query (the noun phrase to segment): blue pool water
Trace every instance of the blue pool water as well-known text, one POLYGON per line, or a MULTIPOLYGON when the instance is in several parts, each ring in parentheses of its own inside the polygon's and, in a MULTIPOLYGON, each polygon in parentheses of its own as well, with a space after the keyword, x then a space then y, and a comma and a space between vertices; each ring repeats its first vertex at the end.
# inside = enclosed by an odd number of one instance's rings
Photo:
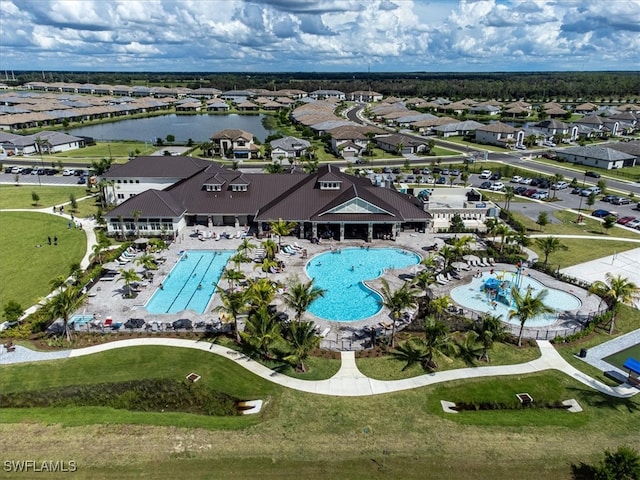
POLYGON ((314 285, 326 290, 325 296, 314 301, 309 310, 313 315, 329 320, 346 322, 360 320, 374 315, 380 311, 382 299, 378 294, 364 285, 363 281, 370 280, 380 277, 385 269, 396 268, 406 268, 419 263, 421 259, 419 255, 401 249, 391 248, 346 248, 336 252, 329 252, 318 255, 308 262, 306 268, 307 275, 314 280, 314 285))
POLYGON ((163 289, 157 288, 153 295, 145 307, 150 313, 175 313, 185 310, 192 310, 200 314, 204 313, 216 289, 217 284, 229 259, 236 252, 232 251, 212 251, 190 250, 184 253, 169 274, 162 282, 163 289))
MULTIPOLYGON (((482 287, 489 278, 496 278, 496 273, 492 275, 488 272, 484 272, 480 278, 473 278, 472 283, 452 289, 449 295, 452 300, 463 307, 482 312, 487 312, 501 317, 503 321, 519 326, 519 319, 515 317, 509 320, 509 311, 515 309, 501 302, 493 302, 489 294, 483 291, 482 287)), ((522 276, 520 291, 525 292, 530 288, 533 296, 537 295, 540 291, 546 289, 548 293, 543 303, 556 309, 555 313, 541 315, 525 322, 527 327, 541 327, 551 325, 557 321, 557 311, 569 311, 578 309, 582 304, 579 298, 567 292, 547 287, 538 281, 528 276, 522 276)), ((500 275, 504 275, 504 280, 515 282, 515 273, 508 272, 500 275)))

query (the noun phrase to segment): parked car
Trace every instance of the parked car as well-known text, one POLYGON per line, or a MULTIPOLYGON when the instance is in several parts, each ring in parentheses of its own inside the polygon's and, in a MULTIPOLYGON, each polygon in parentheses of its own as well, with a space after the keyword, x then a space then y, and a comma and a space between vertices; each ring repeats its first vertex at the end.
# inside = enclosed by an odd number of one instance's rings
POLYGON ((556 144, 553 142, 549 141, 545 141, 541 144, 544 146, 549 147, 556 147, 556 144))
POLYGON ((86 182, 86 178, 83 176, 82 176, 78 177, 77 185, 78 184, 85 184, 86 182))
POLYGON ((45 169, 45 174, 49 176, 52 176, 57 174, 58 172, 59 174, 59 170, 54 168, 49 168, 45 169))
POLYGON ((548 193, 547 191, 539 190, 531 196, 531 198, 541 200, 547 199, 548 197, 548 193))
POLYGON ((514 193, 517 195, 522 195, 528 188, 525 186, 519 186, 514 189, 514 193))
POLYGON ((577 186, 573 188, 570 193, 573 194, 580 194, 583 188, 577 186))
POLYGON ((431 172, 429 168, 427 167, 426 167, 422 169, 422 174, 425 175, 429 175, 431 172))
POLYGON ((450 176, 459 176, 460 174, 460 170, 458 169, 454 169, 450 171, 450 176))
POLYGON ((443 168, 441 172, 442 175, 449 175, 449 169, 447 168, 443 168))
POLYGON ((551 187, 552 189, 557 190, 565 189, 569 187, 569 183, 565 181, 561 181, 556 184, 552 184, 551 187))
POLYGON ((480 175, 479 178, 482 179, 490 179, 492 175, 492 172, 489 170, 483 170, 480 175))
POLYGON ((516 143, 515 148, 521 150, 526 150, 526 146, 522 144, 517 144, 516 143))
POLYGON ((498 182, 494 182, 490 187, 490 190, 497 191, 499 191, 504 190, 505 186, 503 182, 499 181, 498 182))
POLYGON ((621 225, 627 225, 631 222, 636 219, 636 217, 630 216, 625 216, 620 218, 615 222, 621 225))
POLYGON ((20 174, 23 168, 24 167, 14 166, 11 171, 12 174, 20 174))
POLYGON ((441 176, 437 179, 436 183, 439 184, 446 184, 447 179, 443 176, 441 176))
POLYGON ((585 176, 586 176, 594 178, 599 178, 602 176, 598 173, 593 171, 587 171, 585 172, 585 176))
POLYGON ((526 177, 525 177, 518 183, 526 185, 530 185, 533 180, 532 178, 526 177))
POLYGON ((523 194, 524 196, 529 197, 530 197, 536 193, 537 193, 538 190, 534 188, 528 188, 523 194))
POLYGON ((408 175, 406 179, 406 182, 411 183, 415 183, 416 179, 414 175, 408 175))
POLYGON ((8 166, 4 168, 4 173, 12 173, 13 166, 8 166))
POLYGON ((614 195, 608 194, 609 195, 605 195, 600 199, 604 202, 612 202, 613 199, 617 197, 618 196, 614 195))
POLYGON ((492 180, 500 180, 502 177, 502 175, 500 171, 497 171, 492 174, 490 178, 492 180))
POLYGON ((615 197, 615 198, 611 200, 611 203, 615 205, 626 205, 631 204, 631 200, 629 198, 623 197, 615 197))
POLYGON ((74 175, 75 171, 76 170, 72 169, 66 168, 68 169, 64 169, 62 173, 63 176, 70 176, 74 175))
POLYGON ((601 191, 599 187, 598 187, 592 186, 594 187, 589 187, 585 189, 581 190, 580 195, 585 197, 590 195, 592 193, 596 194, 596 195, 601 193, 601 191))
POLYGON ((20 173, 23 175, 28 175, 32 173, 33 169, 34 168, 28 167, 25 168, 24 167, 20 173))
POLYGON ((491 188, 493 182, 487 181, 481 183, 480 188, 484 189, 488 189, 491 188))
POLYGON ((598 210, 594 210, 591 215, 598 218, 604 218, 613 214, 609 211, 604 209, 596 209, 598 210))
POLYGON ((510 182, 515 183, 520 183, 522 179, 522 177, 517 175, 511 178, 510 182))
POLYGON ((632 220, 627 223, 626 224, 627 227, 636 229, 640 229, 640 219, 636 219, 632 220))

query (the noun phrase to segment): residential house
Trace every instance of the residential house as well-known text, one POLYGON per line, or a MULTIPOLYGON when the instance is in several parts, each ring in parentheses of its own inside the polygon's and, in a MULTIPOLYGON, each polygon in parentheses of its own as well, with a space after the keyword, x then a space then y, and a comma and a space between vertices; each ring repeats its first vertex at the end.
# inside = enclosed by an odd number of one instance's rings
POLYGON ((544 133, 545 139, 551 140, 553 137, 557 140, 562 139, 574 142, 578 136, 578 127, 575 125, 570 125, 555 119, 548 119, 535 124, 534 127, 544 133))
POLYGON ((347 99, 351 101, 368 103, 381 101, 383 99, 383 95, 379 93, 372 91, 355 91, 347 94, 347 99))
POLYGON ((516 145, 522 145, 524 141, 524 131, 521 129, 517 129, 501 122, 496 122, 485 126, 479 127, 475 130, 475 142, 481 144, 489 144, 499 146, 505 148, 511 148, 516 145))
POLYGON ((432 131, 436 133, 436 135, 444 137, 457 136, 462 136, 474 133, 479 128, 483 127, 484 124, 471 120, 460 122, 443 124, 432 128, 432 131))
POLYGON ((635 165, 637 157, 632 155, 627 154, 606 146, 587 146, 583 147, 572 147, 555 151, 556 156, 561 159, 572 163, 589 167, 596 167, 611 170, 635 165))
POLYGON ((333 99, 341 101, 346 99, 345 93, 337 90, 315 90, 307 95, 313 99, 318 100, 333 99))
POLYGON ((281 163, 285 160, 294 159, 300 159, 311 145, 310 141, 289 136, 277 139, 270 142, 271 148, 271 156, 272 160, 281 163))
POLYGON ((576 106, 573 111, 577 114, 580 114, 587 115, 591 114, 599 109, 599 106, 595 104, 587 102, 576 106))
POLYGON ((260 150, 259 146, 253 143, 253 134, 239 129, 225 129, 213 135, 211 139, 214 145, 214 150, 224 158, 243 159, 258 158, 260 150))
POLYGON ((573 123, 586 128, 582 130, 587 130, 591 132, 593 136, 618 136, 619 124, 617 120, 606 117, 601 117, 597 115, 588 115, 574 121, 573 123))
POLYGON ((427 153, 429 150, 428 141, 424 141, 415 137, 401 134, 393 134, 389 135, 384 135, 376 136, 374 140, 378 147, 385 151, 395 154, 410 154, 427 153))

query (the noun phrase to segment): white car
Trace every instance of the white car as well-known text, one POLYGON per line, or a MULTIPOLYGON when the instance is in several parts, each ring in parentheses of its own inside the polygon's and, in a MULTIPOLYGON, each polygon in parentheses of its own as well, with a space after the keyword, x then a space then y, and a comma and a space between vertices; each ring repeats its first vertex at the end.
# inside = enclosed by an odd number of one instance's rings
POLYGON ((503 190, 505 187, 503 183, 504 182, 496 182, 491 185, 490 190, 497 191, 503 190))
POLYGON ((533 179, 528 177, 521 179, 519 183, 522 184, 526 185, 530 185, 533 179))
POLYGON ((625 224, 626 227, 637 229, 640 228, 640 219, 635 219, 625 224))
POLYGON ((517 175, 511 178, 513 179, 509 180, 513 183, 520 183, 522 181, 522 177, 517 175))
POLYGON ((483 170, 480 175, 479 178, 482 179, 488 179, 491 177, 492 173, 490 170, 483 170))
POLYGON ((565 189, 569 187, 569 183, 565 181, 561 181, 556 184, 552 184, 551 187, 552 189, 557 190, 565 189))
POLYGON ((533 199, 543 200, 548 198, 548 192, 540 190, 539 190, 530 197, 533 199))
POLYGON ((74 175, 75 170, 73 169, 64 169, 63 173, 61 174, 64 176, 70 176, 74 175))

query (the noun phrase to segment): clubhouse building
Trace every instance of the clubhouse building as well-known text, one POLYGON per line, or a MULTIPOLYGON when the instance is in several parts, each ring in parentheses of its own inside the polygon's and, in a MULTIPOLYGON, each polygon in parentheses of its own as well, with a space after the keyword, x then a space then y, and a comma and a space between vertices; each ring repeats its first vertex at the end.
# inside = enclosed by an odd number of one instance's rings
POLYGON ((382 238, 394 239, 402 229, 424 232, 429 228, 431 217, 421 200, 388 186, 377 186, 368 178, 349 175, 330 165, 321 165, 316 173, 309 174, 296 170, 280 174, 248 173, 226 168, 207 160, 181 156, 152 156, 136 158, 125 164, 115 165, 101 177, 107 184, 105 188, 107 200, 118 205, 105 216, 109 235, 177 236, 183 228, 191 226, 206 228, 228 226, 230 231, 249 228, 260 238, 270 223, 280 219, 297 224, 296 233, 299 238, 361 239, 365 241, 382 238))

